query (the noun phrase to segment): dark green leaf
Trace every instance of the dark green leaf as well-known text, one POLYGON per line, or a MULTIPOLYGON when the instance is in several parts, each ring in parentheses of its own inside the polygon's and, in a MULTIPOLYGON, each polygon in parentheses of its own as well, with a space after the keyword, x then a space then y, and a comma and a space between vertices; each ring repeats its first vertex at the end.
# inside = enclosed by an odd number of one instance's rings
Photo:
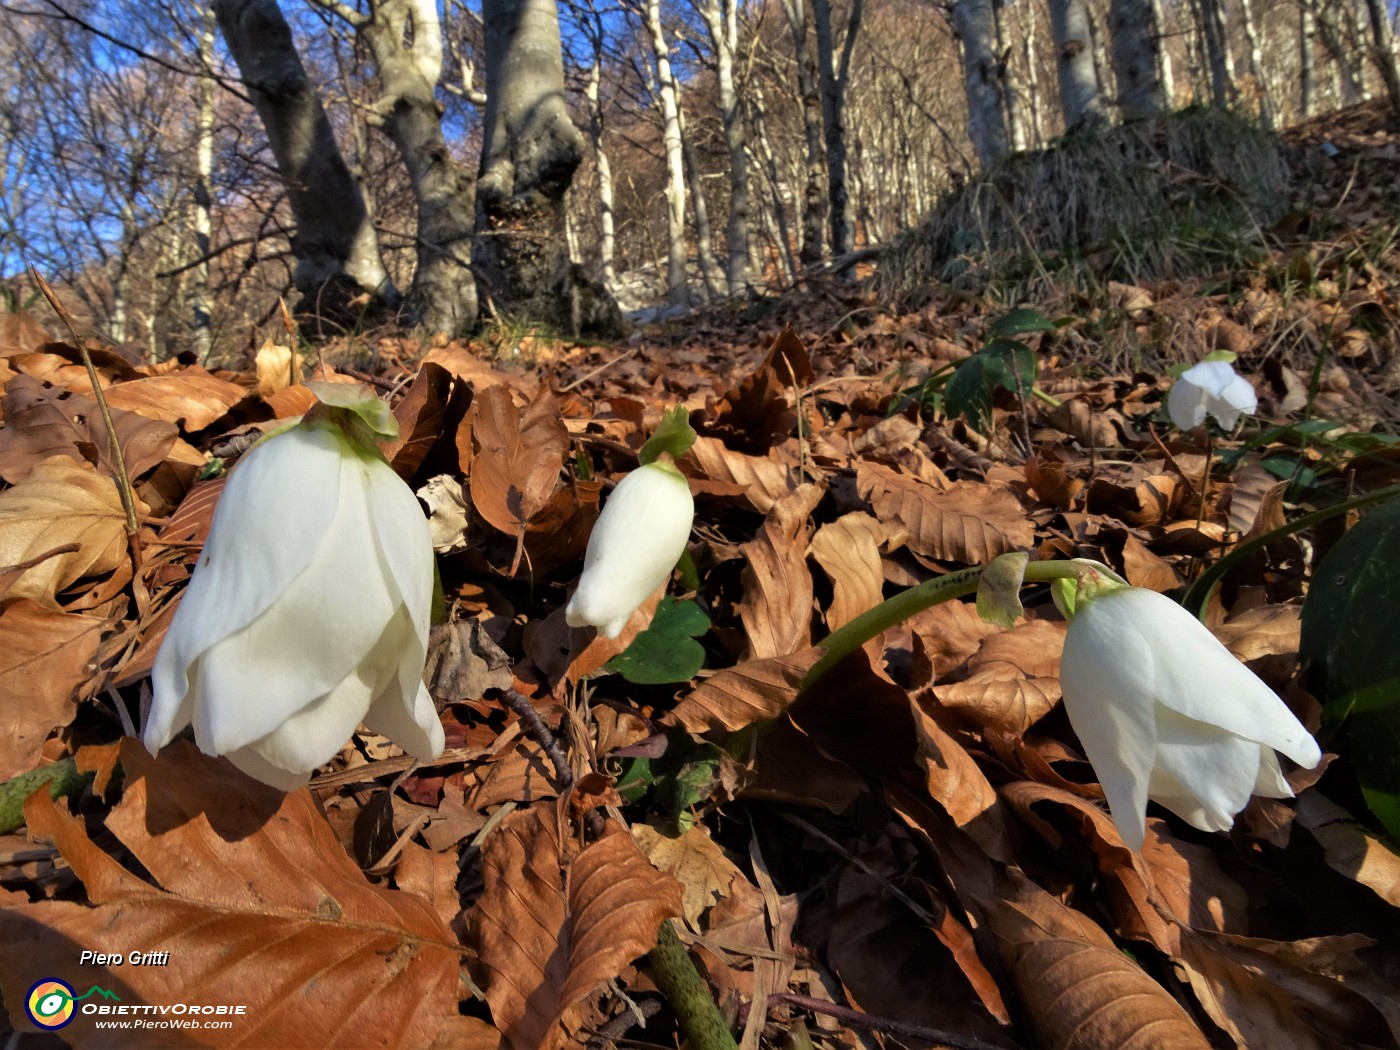
POLYGON ((636 637, 626 650, 608 662, 607 669, 636 684, 669 684, 689 681, 699 671, 704 661, 704 648, 693 639, 707 632, 711 624, 708 615, 693 601, 677 601, 669 595, 662 600, 650 625, 636 637))
POLYGON ((1022 307, 1013 310, 992 322, 987 331, 989 339, 1014 336, 1027 333, 1055 331, 1057 324, 1036 308, 1022 307))

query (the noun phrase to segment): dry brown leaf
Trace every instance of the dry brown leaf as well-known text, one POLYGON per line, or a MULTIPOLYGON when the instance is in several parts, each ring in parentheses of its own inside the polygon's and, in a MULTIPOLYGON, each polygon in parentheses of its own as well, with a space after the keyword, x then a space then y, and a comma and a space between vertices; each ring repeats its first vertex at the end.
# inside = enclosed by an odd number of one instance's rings
POLYGON ((941 705, 960 714, 974 724, 1016 735, 1022 734, 1059 703, 1058 663, 1066 625, 1058 622, 1036 620, 1021 623, 1009 631, 1002 631, 985 637, 978 653, 967 661, 968 675, 963 681, 935 687, 935 693, 941 705))
POLYGON ((942 680, 980 650, 984 639, 999 633, 1002 629, 981 619, 973 602, 949 601, 912 616, 907 624, 913 635, 916 672, 916 682, 923 684, 942 680))
POLYGON ((648 824, 634 824, 631 829, 640 849, 654 867, 676 879, 680 886, 683 912, 687 925, 693 929, 699 929, 699 919, 705 911, 730 894, 730 887, 736 876, 743 878, 740 869, 730 860, 702 826, 692 826, 678 836, 664 835, 648 824))
POLYGON ((1341 808, 1314 789, 1299 794, 1295 809, 1295 822, 1306 828, 1323 848, 1327 864, 1343 875, 1367 887, 1392 906, 1400 907, 1400 857, 1341 808))
POLYGON ((712 675, 679 701, 666 718, 698 735, 716 729, 733 732, 752 724, 777 717, 792 703, 805 673, 821 656, 820 647, 814 647, 786 656, 747 661, 712 675))
POLYGON ((981 904, 1019 990, 1022 1003, 1042 1048, 1053 1050, 1209 1050, 1210 1044, 1178 1003, 1166 991, 1120 951, 1110 938, 1085 915, 1067 907, 1009 868, 1015 886, 1000 898, 982 898, 981 904))
POLYGON ((77 548, 41 561, 25 571, 9 588, 4 599, 28 598, 50 607, 56 607, 55 596, 80 579, 112 572, 128 558, 125 518, 115 483, 86 464, 61 456, 54 456, 35 467, 23 481, 0 494, 0 565, 17 565, 63 545, 77 544, 77 548))
POLYGON ((474 506, 490 525, 512 537, 520 538, 532 519, 548 504, 558 486, 569 439, 556 400, 544 390, 523 410, 517 409, 507 387, 494 386, 478 392, 469 414, 475 449, 469 481, 474 506))
MULTIPOLYGON (((95 400, 49 388, 27 376, 17 376, 7 385, 4 406, 5 425, 0 430, 0 477, 15 484, 45 459, 59 454, 81 462, 95 462, 106 475, 115 477, 108 433, 95 400)), ((111 414, 129 476, 134 481, 165 460, 177 442, 177 428, 172 424, 114 407, 111 414)))
POLYGON ((918 706, 912 704, 918 741, 917 761, 923 766, 929 796, 943 807, 958 825, 993 858, 1010 863, 1013 853, 996 791, 971 755, 918 706))
POLYGON ((136 412, 147 418, 165 421, 182 426, 186 432, 201 431, 224 417, 232 407, 251 395, 244 387, 212 375, 196 364, 169 374, 136 379, 116 384, 105 391, 108 407, 136 412))
MULTIPOLYGON (((748 503, 761 513, 767 514, 774 502, 792 490, 796 484, 789 469, 766 456, 753 456, 730 449, 718 438, 700 436, 687 455, 686 462, 695 464, 707 479, 739 487, 748 503)), ((696 484, 697 491, 705 492, 705 483, 699 480, 696 484)))
POLYGON ((879 547, 887 535, 884 526, 868 513, 856 511, 818 528, 807 550, 829 576, 833 587, 833 598, 827 613, 827 628, 833 631, 883 601, 883 575, 879 547))
POLYGON ((255 354, 254 367, 257 379, 256 392, 265 399, 301 380, 301 358, 291 348, 274 343, 268 338, 255 354))
MULTIPOLYGON (((244 1005, 230 1030, 199 1032, 204 1045, 250 1047, 352 1046, 429 1047, 445 1019, 456 1013, 459 948, 427 902, 411 894, 372 887, 347 855, 306 790, 287 795, 246 778, 224 761, 201 756, 190 744, 176 743, 154 760, 138 741, 127 739, 121 755, 128 782, 121 802, 107 819, 107 826, 150 874, 151 883, 127 870, 89 839, 81 819, 70 817, 40 791, 25 806, 31 834, 54 841, 87 889, 88 902, 6 900, 0 915, 0 989, 13 1012, 31 983, 46 975, 85 989, 99 983, 129 1005, 186 1003, 244 1005), (168 965, 78 965, 79 946, 111 953, 169 951, 168 965)), ((112 1046, 112 1033, 96 1029, 91 1018, 82 1017, 64 1029, 64 1037, 77 1047, 112 1046)))
POLYGON ((483 895, 472 908, 469 921, 478 936, 481 964, 486 973, 486 994, 494 1019, 516 1050, 554 1050, 569 1037, 566 1027, 577 1017, 579 1002, 600 983, 618 975, 628 963, 653 949, 661 922, 682 913, 680 885, 648 864, 630 834, 612 823, 603 837, 577 853, 571 840, 561 841, 555 807, 539 806, 508 816, 486 841, 482 855, 483 895))
POLYGON ((54 612, 26 599, 10 603, 0 614, 0 782, 36 767, 44 742, 54 729, 68 725, 76 714, 79 689, 91 680, 96 670, 95 660, 107 620, 78 614, 54 612))
POLYGON ((748 657, 758 659, 786 655, 810 645, 814 587, 805 557, 809 532, 806 519, 823 495, 823 489, 816 484, 805 484, 773 504, 757 537, 740 548, 745 564, 741 577, 745 596, 737 607, 749 642, 748 657))
POLYGON ((941 491, 921 479, 902 474, 875 462, 863 461, 857 465, 857 486, 861 497, 869 501, 878 520, 896 522, 908 529, 908 546, 917 553, 940 561, 968 564, 983 563, 1010 550, 1030 547, 1034 540, 1034 529, 1016 497, 1008 490, 984 483, 954 482, 941 491))

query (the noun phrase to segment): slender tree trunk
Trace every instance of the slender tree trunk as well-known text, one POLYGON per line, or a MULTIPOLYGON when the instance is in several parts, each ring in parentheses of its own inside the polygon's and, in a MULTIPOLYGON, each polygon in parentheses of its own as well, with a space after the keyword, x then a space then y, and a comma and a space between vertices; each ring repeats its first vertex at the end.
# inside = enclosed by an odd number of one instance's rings
POLYGON ((798 274, 798 264, 793 255, 793 244, 788 225, 786 205, 783 192, 783 184, 766 130, 764 114, 764 98, 761 86, 755 82, 752 87, 749 109, 758 158, 762 161, 770 192, 771 208, 762 209, 765 228, 771 238, 776 242, 778 254, 788 280, 796 281, 798 274))
POLYGON ((215 0, 214 9, 222 32, 264 126, 287 194, 297 228, 293 246, 297 261, 294 281, 309 307, 315 307, 327 285, 343 280, 392 304, 398 296, 380 259, 378 244, 362 196, 339 151, 328 120, 306 74, 276 0, 215 0))
POLYGON ((204 74, 197 79, 196 152, 196 180, 193 193, 192 223, 197 261, 190 279, 189 304, 192 348, 201 362, 207 361, 212 347, 212 300, 210 284, 211 275, 209 258, 212 230, 212 190, 215 80, 212 74, 216 25, 213 10, 211 6, 202 12, 203 17, 199 32, 199 62, 204 74))
POLYGON ((656 88, 663 115, 663 141, 668 175, 665 191, 667 210, 668 252, 667 280, 668 300, 672 306, 683 307, 689 304, 686 245, 685 240, 685 178, 683 149, 678 102, 669 60, 669 48, 665 39, 661 22, 659 0, 647 0, 645 8, 645 22, 651 41, 657 76, 656 88))
POLYGON ((1400 70, 1397 66, 1397 60, 1389 13, 1383 0, 1366 0, 1366 7, 1370 22, 1374 58, 1385 85, 1392 109, 1400 115, 1400 70))
POLYGON ((995 51, 998 68, 998 74, 1003 91, 1004 118, 1012 150, 1018 151, 1026 149, 1025 133, 1020 117, 1021 100, 1019 90, 1009 64, 1010 49, 1004 23, 1003 12, 1005 0, 992 0, 992 11, 995 34, 995 51))
POLYGON ((835 55, 829 0, 812 0, 818 59, 818 71, 822 100, 822 113, 825 136, 831 249, 834 256, 841 256, 853 250, 854 226, 851 215, 848 160, 844 117, 850 58, 860 26, 864 0, 853 0, 839 61, 835 55))
POLYGON ((1152 46, 1157 57, 1157 72, 1161 87, 1162 108, 1170 110, 1175 106, 1175 88, 1172 59, 1167 42, 1169 31, 1165 12, 1161 0, 1149 0, 1151 15, 1151 24, 1153 35, 1152 46))
POLYGON ((597 172, 599 199, 599 252, 600 270, 604 282, 611 286, 616 284, 615 257, 615 227, 613 182, 609 156, 603 145, 604 116, 599 97, 601 74, 601 49, 602 39, 601 34, 595 39, 595 55, 585 90, 589 120, 589 133, 594 152, 595 167, 597 172))
MULTIPOLYGON (((706 302, 713 302, 723 297, 723 274, 717 271, 707 202, 705 198, 701 168, 688 131, 683 107, 677 106, 684 164, 695 224, 697 253, 706 302)), ((679 102, 681 94, 678 84, 673 89, 679 102)))
POLYGON ((982 164, 986 167, 1007 154, 1010 146, 1004 117, 1003 90, 998 59, 994 51, 995 31, 990 0, 957 0, 951 8, 955 31, 961 43, 965 85, 968 107, 968 131, 982 164))
POLYGON ((1167 97, 1160 75, 1161 25, 1154 16, 1153 5, 1146 0, 1110 0, 1108 17, 1112 49, 1112 58, 1118 90, 1118 103, 1124 120, 1141 119, 1162 111, 1167 105, 1167 97))
POLYGON ((1099 85, 1094 66, 1089 12, 1086 0, 1050 0, 1052 34, 1056 49, 1058 77, 1065 127, 1071 131, 1096 126, 1104 120, 1104 112, 1099 96, 1099 85))
POLYGON ((1299 5, 1299 87, 1300 93, 1299 106, 1301 116, 1305 119, 1311 117, 1315 111, 1317 91, 1316 82, 1316 64, 1315 47, 1316 33, 1312 8, 1309 0, 1303 0, 1299 5))
POLYGON ((727 253, 727 278, 729 295, 737 295, 749 286, 748 269, 750 250, 750 220, 749 177, 744 126, 735 85, 734 63, 738 50, 738 17, 737 0, 707 0, 699 9, 710 36, 715 58, 718 100, 729 160, 729 180, 730 200, 726 235, 727 253))
POLYGON ((1253 15, 1252 0, 1239 0, 1244 32, 1249 48, 1249 69, 1259 95, 1260 115, 1261 124, 1268 130, 1274 130, 1276 123, 1274 106, 1266 68, 1263 59, 1259 32, 1253 15))
POLYGON ((1045 142, 1045 126, 1042 103, 1039 90, 1039 81, 1037 55, 1035 46, 1037 27, 1037 5, 1033 3, 1026 5, 1024 13, 1024 26, 1022 40, 1022 56, 1026 71, 1027 92, 1031 124, 1031 136, 1030 141, 1032 148, 1040 148, 1045 142))
POLYGON ((1227 105, 1234 97, 1234 84, 1233 63, 1225 24, 1222 0, 1196 0, 1196 4, 1201 33, 1209 66, 1211 98, 1215 105, 1227 105))
POLYGON ((825 241, 824 203, 827 197, 822 191, 824 172, 823 119, 821 95, 818 85, 817 67, 807 43, 807 30, 803 0, 782 0, 795 52, 797 67, 797 83, 802 111, 806 162, 804 183, 799 258, 804 267, 815 264, 823 257, 825 241))

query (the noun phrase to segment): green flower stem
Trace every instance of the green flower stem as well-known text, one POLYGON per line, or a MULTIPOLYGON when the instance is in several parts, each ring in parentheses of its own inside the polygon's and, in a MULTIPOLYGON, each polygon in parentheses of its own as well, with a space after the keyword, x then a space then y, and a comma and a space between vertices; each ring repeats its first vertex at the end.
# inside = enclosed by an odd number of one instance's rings
POLYGON ((653 976, 672 1007, 688 1044, 696 1050, 737 1050, 737 1045, 705 982, 700 976, 681 942, 670 920, 664 920, 660 926, 657 945, 648 956, 653 976))
POLYGON ((28 797, 46 783, 53 799, 77 793, 93 779, 93 773, 78 772, 71 756, 34 770, 16 776, 0 784, 0 834, 9 834, 25 824, 23 806, 28 797))
POLYGON ((1192 583, 1182 599, 1182 605, 1200 619, 1205 619, 1210 596, 1217 583, 1241 561, 1262 547, 1277 540, 1325 521, 1347 511, 1381 501, 1400 494, 1400 484, 1373 491, 1335 505, 1311 513, 1268 532, 1243 545, 1237 547, 1218 561, 1192 583))
MULTIPOLYGON (((895 595, 834 631, 821 644, 823 655, 804 677, 798 692, 809 689, 832 668, 865 642, 920 612, 935 605, 976 592, 985 566, 975 566, 934 578, 895 595)), ((1027 563, 1023 582, 1048 582, 1055 579, 1075 579, 1084 572, 1084 566, 1067 561, 1043 561, 1027 563)))

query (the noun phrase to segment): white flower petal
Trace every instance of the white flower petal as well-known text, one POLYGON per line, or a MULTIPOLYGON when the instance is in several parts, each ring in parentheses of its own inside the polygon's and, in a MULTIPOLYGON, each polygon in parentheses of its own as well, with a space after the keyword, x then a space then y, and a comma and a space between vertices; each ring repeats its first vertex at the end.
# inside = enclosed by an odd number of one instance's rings
POLYGON ((245 747, 230 752, 223 756, 242 772, 256 780, 283 791, 290 792, 305 786, 311 775, 311 771, 299 772, 288 771, 271 764, 251 747, 245 747))
POLYGON ((687 482, 676 470, 653 463, 635 469, 616 486, 598 519, 589 540, 582 577, 566 608, 566 621, 570 627, 598 626, 609 639, 617 637, 634 611, 668 579, 685 549, 693 520, 694 506, 687 482))
POLYGON ((1149 797, 1172 809, 1194 826, 1209 831, 1228 829, 1232 825, 1234 816, 1246 806, 1257 778, 1260 752, 1257 744, 1185 717, 1160 704, 1157 710, 1157 749, 1149 789, 1149 797), (1182 798, 1192 800, 1186 811, 1176 808, 1182 798))
POLYGON ((374 534, 386 566, 389 580, 395 585, 425 652, 431 611, 434 568, 431 535, 427 519, 414 494, 387 463, 364 459, 358 466, 365 480, 365 492, 372 518, 374 534))
POLYGON ((1086 605, 1075 616, 1066 637, 1061 663, 1060 680, 1066 711, 1104 790, 1115 824, 1126 845, 1139 849, 1144 841, 1148 780, 1155 752, 1156 730, 1153 718, 1155 681, 1152 649, 1143 641, 1134 642, 1111 612, 1103 598, 1086 605))
POLYGON ((1233 429, 1241 413, 1253 413, 1257 408, 1257 396, 1248 380, 1237 374, 1231 365, 1222 361, 1205 361, 1187 369, 1175 382, 1168 394, 1168 412, 1174 424, 1182 430, 1189 430, 1201 424, 1209 413, 1226 430, 1233 429))
MULTIPOLYGON (((365 679, 374 669, 363 665, 326 694, 287 717, 271 732, 246 746, 275 767, 289 771, 310 773, 333 757, 348 741, 370 707, 373 683, 365 679)), ((230 747, 221 753, 238 750, 230 747)))

